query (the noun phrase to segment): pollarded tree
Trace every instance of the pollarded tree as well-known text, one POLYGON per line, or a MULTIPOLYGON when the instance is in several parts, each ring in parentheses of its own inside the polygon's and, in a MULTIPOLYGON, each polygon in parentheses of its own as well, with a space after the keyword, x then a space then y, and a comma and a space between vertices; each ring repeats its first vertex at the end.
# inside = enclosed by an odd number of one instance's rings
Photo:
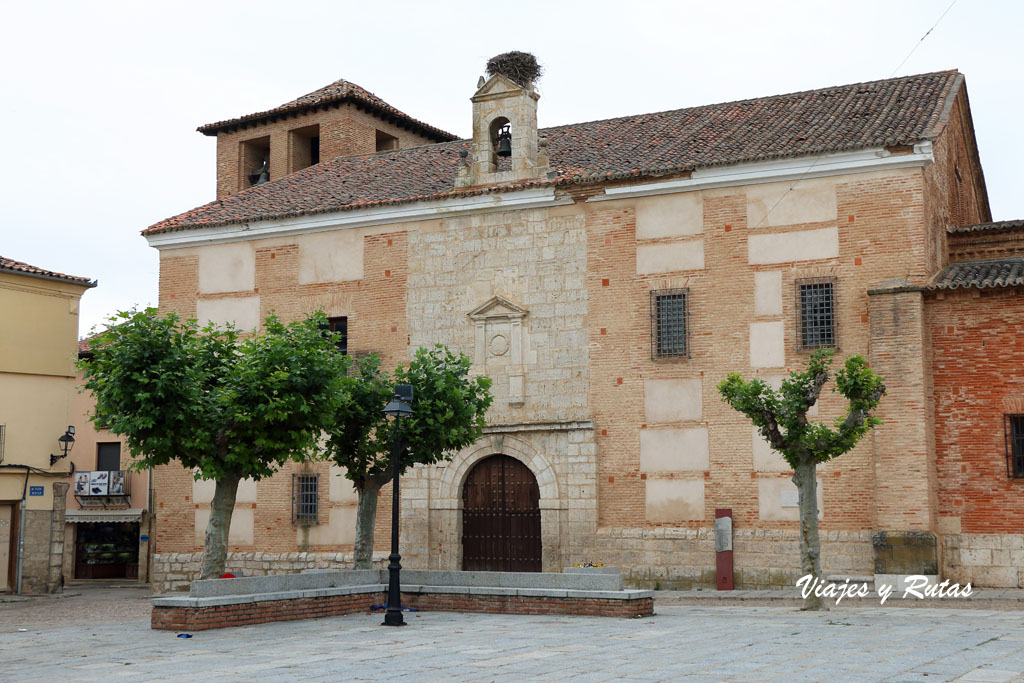
POLYGON ((358 494, 357 523, 354 553, 356 569, 371 568, 378 495, 380 490, 391 478, 392 429, 382 411, 393 396, 396 384, 408 384, 414 387, 413 415, 402 419, 403 454, 400 459, 401 473, 414 464, 432 464, 451 457, 455 452, 475 442, 482 433, 486 412, 492 401, 489 377, 469 377, 471 360, 463 354, 454 354, 444 346, 438 345, 430 349, 420 348, 407 366, 399 366, 391 377, 380 371, 380 357, 374 356, 358 360, 345 381, 345 394, 349 399, 338 404, 333 424, 328 430, 327 449, 328 458, 345 469, 358 494))
MULTIPOLYGON (((780 453, 794 471, 793 480, 798 490, 800 533, 801 571, 815 579, 821 579, 820 545, 818 523, 816 467, 851 450, 881 420, 870 415, 886 391, 882 378, 871 370, 863 357, 856 355, 847 359, 843 369, 836 373, 836 385, 833 389, 850 401, 846 416, 835 420, 833 426, 807 421, 807 410, 817 402, 824 385, 829 381, 833 355, 831 350, 819 350, 812 354, 805 370, 792 372, 777 392, 761 379, 745 380, 737 373, 731 373, 718 386, 719 392, 728 404, 749 418, 774 450, 780 453)), ((805 599, 804 610, 822 609, 822 598, 812 591, 805 599)))
POLYGON ((227 553, 229 528, 239 482, 244 478, 261 479, 272 475, 283 462, 311 457, 318 439, 333 418, 338 404, 345 400, 343 381, 349 360, 335 351, 331 338, 324 336, 319 326, 327 320, 319 313, 304 321, 284 324, 274 316, 266 318, 264 333, 243 338, 235 329, 199 328, 195 320, 182 320, 173 313, 160 318, 154 308, 139 312, 122 313, 110 320, 114 324, 93 343, 93 358, 79 362, 86 379, 84 387, 95 399, 94 423, 99 421, 126 440, 137 470, 176 462, 195 472, 196 479, 213 479, 216 483, 206 532, 200 578, 216 578, 223 573, 227 553))

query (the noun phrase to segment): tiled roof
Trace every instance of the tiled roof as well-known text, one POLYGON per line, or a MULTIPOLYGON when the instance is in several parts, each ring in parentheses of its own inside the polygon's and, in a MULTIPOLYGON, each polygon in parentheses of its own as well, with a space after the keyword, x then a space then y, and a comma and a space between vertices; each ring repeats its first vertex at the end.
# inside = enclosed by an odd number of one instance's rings
POLYGON ((52 280, 61 280, 92 287, 96 286, 97 282, 84 277, 74 276, 44 269, 22 262, 0 256, 0 272, 9 272, 52 280))
POLYGON ((104 330, 97 332, 78 341, 78 350, 80 357, 83 355, 90 355, 99 347, 95 345, 99 337, 107 331, 105 328, 104 330))
POLYGON ((955 226, 947 228, 947 232, 951 234, 993 232, 1015 229, 1024 228, 1024 219, 1020 220, 1014 220, 984 223, 966 226, 955 226))
POLYGON ((948 71, 755 99, 555 127, 539 132, 548 139, 547 149, 554 177, 497 187, 454 189, 459 150, 467 141, 443 143, 366 156, 336 158, 262 185, 255 186, 153 225, 144 234, 341 211, 372 206, 510 190, 541 185, 568 185, 669 175, 704 167, 883 146, 907 145, 937 137, 963 76, 948 71))
POLYGON ((339 78, 340 80, 272 109, 201 126, 197 130, 206 135, 216 135, 219 131, 248 124, 254 124, 277 118, 287 114, 299 113, 318 107, 347 102, 355 102, 360 104, 386 119, 398 120, 429 138, 439 141, 455 140, 457 136, 413 118, 402 112, 358 85, 339 78))
POLYGON ((1024 285, 1024 258, 994 260, 954 263, 947 266, 934 280, 928 289, 986 288, 1005 287, 1024 285))

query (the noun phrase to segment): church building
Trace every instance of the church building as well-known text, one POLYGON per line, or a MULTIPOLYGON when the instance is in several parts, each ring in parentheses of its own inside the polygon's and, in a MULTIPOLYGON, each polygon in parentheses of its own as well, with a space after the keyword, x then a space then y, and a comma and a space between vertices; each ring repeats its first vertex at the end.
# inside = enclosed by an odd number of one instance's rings
MULTIPOLYGON (((390 368, 437 342, 472 357, 474 372, 492 377, 494 400, 483 437, 443 465, 413 468, 401 481, 401 552, 407 568, 552 571, 587 561, 620 567, 627 584, 662 588, 715 584, 715 510, 731 510, 736 587, 791 586, 800 573, 796 491, 789 468, 741 415, 722 402, 715 387, 731 371, 777 384, 819 347, 865 356, 889 388, 876 414, 885 421, 851 452, 818 469, 822 554, 825 573, 861 576, 923 574, 986 586, 1024 586, 1024 221, 992 222, 963 74, 948 71, 539 129, 540 93, 531 79, 495 73, 469 92, 473 139, 463 140, 404 114, 360 87, 342 80, 274 109, 199 128, 217 139, 217 200, 150 226, 142 234, 160 253, 160 311, 254 330, 270 312, 290 321, 323 309, 352 354, 378 353, 390 368)), ((342 471, 325 463, 292 464, 267 481, 241 483, 231 526, 228 567, 252 574, 337 566, 351 560, 357 497, 342 471)), ((158 589, 175 590, 196 575, 214 487, 176 465, 152 473, 157 516, 152 580, 158 589)), ((845 413, 843 397, 826 390, 810 416, 827 422, 845 413)), ((377 520, 376 548, 384 556, 390 524, 390 488, 384 488, 377 520)))

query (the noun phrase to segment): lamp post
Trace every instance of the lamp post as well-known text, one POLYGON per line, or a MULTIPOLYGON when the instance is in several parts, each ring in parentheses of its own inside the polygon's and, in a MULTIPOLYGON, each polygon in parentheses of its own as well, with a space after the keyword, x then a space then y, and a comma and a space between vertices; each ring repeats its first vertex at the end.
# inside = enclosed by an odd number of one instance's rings
POLYGON ((384 414, 394 418, 394 424, 392 450, 392 469, 393 487, 391 552, 389 556, 389 580, 387 608, 383 625, 394 626, 405 626, 401 610, 400 585, 399 522, 399 491, 400 459, 402 448, 401 419, 414 413, 411 406, 414 396, 413 386, 409 385, 397 385, 393 398, 384 409, 384 414))

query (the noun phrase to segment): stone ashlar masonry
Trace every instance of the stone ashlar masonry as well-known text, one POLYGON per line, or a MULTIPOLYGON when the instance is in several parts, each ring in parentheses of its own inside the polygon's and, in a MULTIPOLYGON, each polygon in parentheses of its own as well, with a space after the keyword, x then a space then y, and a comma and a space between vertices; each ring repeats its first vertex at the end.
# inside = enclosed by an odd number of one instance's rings
POLYGON ((537 478, 541 500, 543 566, 546 572, 585 559, 593 545, 597 519, 596 448, 588 410, 589 384, 587 332, 588 296, 585 285, 586 231, 582 215, 547 209, 499 212, 449 219, 409 234, 408 321, 411 348, 441 343, 474 359, 473 372, 491 377, 493 399, 486 436, 444 465, 414 469, 403 481, 403 554, 413 566, 450 569, 461 568, 461 484, 471 467, 487 456, 501 452, 526 462, 537 478))
POLYGON ((54 501, 52 510, 26 510, 24 528, 25 536, 22 572, 22 592, 30 594, 62 593, 65 578, 63 574, 65 510, 65 498, 68 484, 63 482, 53 483, 54 501))
MULTIPOLYGON (((624 581, 630 586, 660 589, 687 589, 715 584, 715 530, 706 528, 694 529, 657 527, 645 529, 600 529, 597 536, 596 556, 603 562, 621 567, 624 581)), ((798 531, 791 529, 747 529, 733 531, 735 585, 748 588, 792 587, 801 574, 798 531)), ((822 567, 825 574, 865 576, 873 573, 871 535, 868 531, 821 531, 822 567)))
POLYGON ((1015 588, 1024 587, 1024 534, 944 534, 940 536, 942 544, 942 573, 943 577, 962 584, 969 582, 980 586, 1015 588))
MULTIPOLYGON (((353 552, 252 552, 236 551, 228 554, 224 572, 247 577, 298 573, 310 570, 335 570, 353 566, 353 552)), ((202 552, 172 553, 156 553, 153 559, 152 588, 157 593, 189 591, 192 582, 198 578, 201 565, 202 552)), ((387 552, 374 552, 373 563, 375 567, 384 568, 387 563, 387 552)))

